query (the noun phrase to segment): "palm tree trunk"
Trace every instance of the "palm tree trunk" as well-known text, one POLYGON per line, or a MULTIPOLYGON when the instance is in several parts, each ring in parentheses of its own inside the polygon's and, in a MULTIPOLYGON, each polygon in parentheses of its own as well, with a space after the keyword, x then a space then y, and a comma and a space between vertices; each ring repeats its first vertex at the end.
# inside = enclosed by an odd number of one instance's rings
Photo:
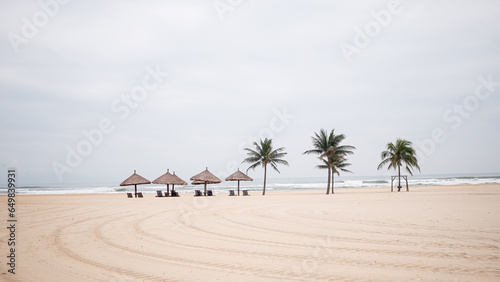
POLYGON ((332 194, 334 194, 334 174, 335 174, 332 170, 331 176, 332 180, 331 183, 332 181, 332 186, 331 191, 332 189, 332 194))
POLYGON ((326 194, 328 195, 330 192, 330 187, 331 171, 330 164, 328 164, 328 177, 327 186, 327 190, 326 194))
POLYGON ((264 179, 263 194, 261 195, 265 195, 266 181, 267 170, 267 166, 268 165, 264 166, 264 179))
POLYGON ((401 178, 400 167, 398 164, 398 192, 400 191, 401 187, 401 178))

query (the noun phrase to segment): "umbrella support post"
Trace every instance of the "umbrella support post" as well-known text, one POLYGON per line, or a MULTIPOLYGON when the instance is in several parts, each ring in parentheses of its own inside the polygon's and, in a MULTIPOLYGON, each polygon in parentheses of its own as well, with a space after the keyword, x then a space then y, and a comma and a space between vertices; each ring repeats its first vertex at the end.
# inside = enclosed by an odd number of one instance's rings
POLYGON ((238 169, 239 170, 225 178, 225 180, 228 181, 236 181, 238 182, 237 187, 238 196, 240 196, 240 181, 252 181, 254 180, 247 175, 243 173, 238 169))

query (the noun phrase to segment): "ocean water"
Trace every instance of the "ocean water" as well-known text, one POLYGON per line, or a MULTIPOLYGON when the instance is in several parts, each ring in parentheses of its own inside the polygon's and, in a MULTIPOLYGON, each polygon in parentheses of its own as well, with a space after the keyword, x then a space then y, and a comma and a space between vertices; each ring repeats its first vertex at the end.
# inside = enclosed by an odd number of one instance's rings
MULTIPOLYGON (((119 186, 119 183, 76 183, 72 184, 58 183, 59 184, 44 185, 22 186, 16 188, 16 194, 75 194, 98 193, 122 193, 134 191, 134 186, 119 186)), ((438 186, 457 185, 500 184, 500 173, 496 174, 472 174, 450 175, 424 175, 408 176, 408 183, 410 187, 415 186, 438 186)), ((326 173, 325 177, 283 178, 268 178, 266 186, 266 191, 278 191, 311 190, 324 189, 326 192, 326 173)), ((335 189, 387 187, 391 187, 391 176, 336 176, 335 181, 335 189)), ((226 193, 231 189, 237 190, 237 182, 228 182, 224 181, 219 184, 208 184, 207 189, 212 190, 216 193, 226 193)), ((263 179, 256 179, 251 182, 240 182, 240 190, 245 189, 255 193, 262 191, 263 179)), ((166 185, 150 184, 146 185, 138 185, 138 191, 146 193, 154 193, 158 190, 166 191, 166 185)), ((203 185, 187 185, 183 186, 176 186, 174 189, 180 193, 194 193, 194 190, 203 190, 203 185)), ((0 194, 6 194, 6 187, 0 187, 0 194)), ((397 187, 397 178, 394 182, 394 187, 397 187)), ((406 186, 402 178, 402 187, 406 186)))

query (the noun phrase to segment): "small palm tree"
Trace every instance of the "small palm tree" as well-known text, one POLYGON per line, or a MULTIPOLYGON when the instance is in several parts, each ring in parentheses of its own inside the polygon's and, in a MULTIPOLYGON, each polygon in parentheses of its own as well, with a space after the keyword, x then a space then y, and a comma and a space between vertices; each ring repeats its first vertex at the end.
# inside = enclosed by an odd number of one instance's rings
MULTIPOLYGON (((333 195, 334 193, 334 176, 336 173, 339 177, 340 175, 340 171, 346 172, 353 173, 353 172, 347 169, 346 168, 346 167, 351 165, 352 164, 346 162, 346 159, 343 157, 334 160, 330 160, 331 173, 332 193, 333 195)), ((316 167, 320 169, 328 169, 328 164, 327 160, 320 158, 319 158, 323 163, 323 165, 317 165, 316 167)))
POLYGON ((315 136, 312 137, 313 145, 314 149, 306 151, 302 154, 313 154, 320 155, 320 158, 325 160, 326 165, 328 170, 328 175, 327 190, 326 194, 330 194, 330 184, 332 171, 336 171, 335 165, 335 161, 343 159, 345 160, 345 155, 353 154, 352 150, 357 149, 353 146, 347 145, 339 145, 345 138, 344 134, 336 135, 334 134, 334 130, 331 130, 329 134, 325 129, 321 129, 318 135, 315 131, 315 136))
POLYGON ((251 163, 250 167, 247 170, 253 169, 253 171, 256 167, 261 165, 264 169, 264 176, 263 195, 265 195, 266 182, 267 172, 267 165, 269 164, 275 170, 279 173, 277 166, 279 164, 283 164, 288 166, 288 162, 286 160, 282 159, 287 153, 284 152, 284 147, 273 150, 272 139, 265 138, 264 140, 261 139, 259 144, 256 142, 252 142, 255 147, 255 151, 249 148, 244 148, 246 149, 248 157, 242 162, 251 163))
POLYGON ((388 169, 394 168, 395 170, 397 167, 398 175, 398 192, 401 186, 401 167, 404 163, 407 171, 413 176, 412 168, 415 167, 420 171, 415 151, 412 147, 412 143, 406 140, 398 138, 395 144, 391 143, 387 143, 387 149, 381 153, 381 157, 382 161, 378 167, 379 170, 389 163, 388 169))

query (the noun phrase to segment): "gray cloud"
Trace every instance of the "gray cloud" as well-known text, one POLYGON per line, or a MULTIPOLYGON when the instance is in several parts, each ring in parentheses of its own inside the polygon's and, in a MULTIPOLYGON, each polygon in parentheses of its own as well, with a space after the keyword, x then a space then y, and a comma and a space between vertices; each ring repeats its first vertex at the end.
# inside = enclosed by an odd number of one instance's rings
POLYGON ((0 3, 0 60, 1 118, 0 147, 2 167, 18 167, 25 183, 46 183, 59 181, 52 167, 53 162, 66 163, 67 146, 74 148, 86 138, 82 130, 98 129, 102 119, 110 119, 113 127, 81 162, 63 177, 64 182, 120 181, 135 168, 148 178, 158 177, 168 167, 187 178, 208 166, 213 172, 222 172, 236 164, 243 170, 241 146, 249 146, 251 138, 267 133, 276 113, 285 107, 294 116, 282 130, 272 132, 275 145, 287 148, 290 167, 284 167, 280 176, 323 176, 324 172, 313 168, 319 162, 314 157, 300 155, 311 146, 310 136, 321 128, 332 129, 347 136, 346 142, 358 148, 349 160, 356 175, 386 174, 376 169, 383 146, 399 137, 410 139, 424 153, 422 171, 429 174, 440 173, 499 172, 500 151, 494 146, 500 143, 499 121, 500 87, 496 86, 488 98, 481 100, 463 116, 455 111, 455 105, 464 105, 480 83, 479 77, 500 81, 499 9, 496 1, 483 0, 471 2, 399 1, 402 10, 391 19, 349 63, 339 47, 342 41, 354 45, 357 28, 364 29, 368 23, 375 21, 373 14, 387 8, 390 1, 340 3, 328 1, 244 1, 221 20, 210 1, 142 1, 106 1, 97 5, 75 0, 60 6, 56 14, 15 52, 11 42, 11 33, 21 36, 25 18, 33 23, 33 16, 43 10, 37 1, 0 3), (122 119, 123 112, 113 111, 113 103, 142 84, 148 68, 158 67, 169 75, 122 119), (435 128, 441 128, 447 140, 440 143, 431 140, 435 128), (434 148, 423 146, 433 142, 434 148), (442 117, 449 109, 448 119, 442 117))

